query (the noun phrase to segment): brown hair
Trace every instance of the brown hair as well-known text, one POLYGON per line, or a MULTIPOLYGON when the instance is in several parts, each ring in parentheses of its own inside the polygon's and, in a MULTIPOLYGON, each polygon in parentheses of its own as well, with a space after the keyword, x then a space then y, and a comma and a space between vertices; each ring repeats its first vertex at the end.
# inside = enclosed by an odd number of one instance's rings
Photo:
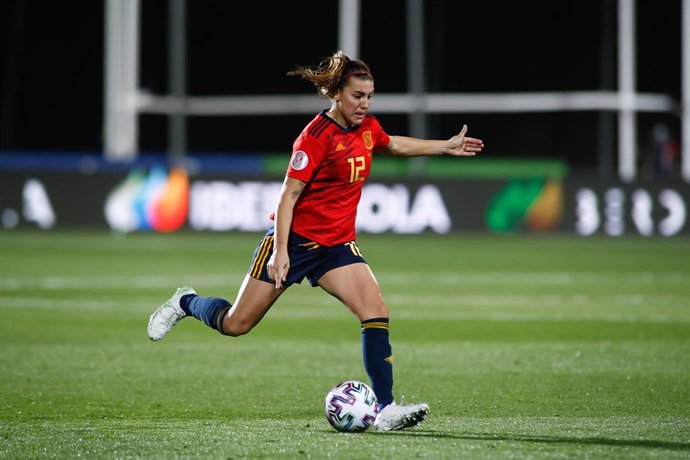
POLYGON ((346 85, 349 78, 354 77, 366 80, 374 80, 369 68, 363 61, 357 60, 351 60, 344 52, 339 50, 329 57, 323 59, 317 67, 298 67, 294 70, 287 73, 288 76, 297 76, 305 79, 314 84, 319 95, 332 99, 335 97, 336 93, 346 85))

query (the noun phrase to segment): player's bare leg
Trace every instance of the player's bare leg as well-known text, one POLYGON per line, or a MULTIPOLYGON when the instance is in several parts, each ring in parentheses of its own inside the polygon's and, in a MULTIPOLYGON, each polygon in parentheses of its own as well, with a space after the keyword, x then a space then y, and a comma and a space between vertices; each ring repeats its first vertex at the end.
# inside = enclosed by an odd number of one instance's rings
POLYGON ((355 315, 361 322, 373 318, 389 317, 389 312, 382 295, 377 281, 368 265, 364 263, 355 263, 330 270, 318 280, 319 285, 330 294, 341 300, 355 315))
POLYGON ((362 324, 362 331, 364 362, 374 390, 382 406, 375 422, 376 430, 383 431, 398 430, 419 424, 427 416, 429 409, 428 404, 416 404, 405 406, 397 406, 393 400, 392 356, 389 342, 388 327, 389 313, 378 284, 368 265, 363 263, 355 263, 331 270, 319 279, 319 286, 342 301, 358 318, 362 324))
POLYGON ((202 321, 208 326, 226 335, 233 336, 239 336, 247 333, 259 322, 286 288, 276 289, 273 284, 258 280, 247 275, 240 289, 234 306, 223 298, 199 296, 191 287, 180 288, 150 316, 148 327, 148 335, 151 340, 157 341, 166 336, 177 323, 188 316, 192 316, 202 321))
POLYGON ((222 319, 222 328, 221 333, 231 336, 239 336, 248 333, 252 328, 258 324, 275 302, 287 288, 276 289, 274 284, 255 279, 249 275, 246 275, 235 302, 233 306, 227 311, 222 319))

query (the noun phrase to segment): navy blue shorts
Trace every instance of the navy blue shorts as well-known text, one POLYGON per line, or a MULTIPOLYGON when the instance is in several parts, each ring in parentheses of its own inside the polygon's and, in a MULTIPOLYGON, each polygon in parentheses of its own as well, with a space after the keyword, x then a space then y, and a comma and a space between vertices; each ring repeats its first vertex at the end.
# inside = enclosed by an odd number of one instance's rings
MULTIPOLYGON (((366 263, 355 241, 345 243, 330 247, 324 246, 291 232, 288 241, 288 253, 290 261, 290 266, 287 276, 287 280, 282 284, 286 287, 296 283, 301 283, 305 276, 314 287, 318 286, 318 280, 329 271, 333 269, 355 263, 366 263)), ((274 241, 274 230, 272 227, 260 241, 253 255, 248 274, 254 278, 271 283, 275 282, 268 277, 267 263, 272 253, 274 241)))

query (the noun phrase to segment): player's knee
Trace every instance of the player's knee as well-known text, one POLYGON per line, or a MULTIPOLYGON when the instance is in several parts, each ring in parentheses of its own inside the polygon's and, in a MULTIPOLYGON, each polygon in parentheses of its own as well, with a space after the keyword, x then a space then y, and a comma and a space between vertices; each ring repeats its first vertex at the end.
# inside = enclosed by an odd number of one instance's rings
POLYGON ((373 305, 369 304, 351 305, 352 310, 362 319, 379 318, 389 318, 389 311, 385 303, 380 302, 373 305))
POLYGON ((225 318, 222 324, 222 329, 221 333, 226 336, 237 337, 244 335, 251 331, 254 325, 251 322, 239 320, 239 319, 229 316, 225 318))

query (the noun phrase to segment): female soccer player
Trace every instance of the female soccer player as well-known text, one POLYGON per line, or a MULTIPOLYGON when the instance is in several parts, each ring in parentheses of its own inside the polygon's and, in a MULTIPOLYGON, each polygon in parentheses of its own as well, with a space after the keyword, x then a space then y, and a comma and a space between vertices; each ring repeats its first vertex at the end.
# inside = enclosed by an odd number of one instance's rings
POLYGON ((363 184, 368 177, 374 153, 405 157, 449 155, 471 157, 482 150, 483 141, 466 136, 467 126, 448 140, 425 140, 400 136, 389 136, 369 111, 374 91, 374 79, 368 66, 362 61, 349 59, 341 50, 314 67, 299 67, 287 75, 302 77, 315 85, 320 95, 330 99, 332 107, 317 114, 296 139, 274 215, 274 224, 256 248, 247 274, 233 306, 225 299, 198 296, 191 287, 180 288, 150 316, 147 333, 152 340, 160 340, 184 317, 193 316, 224 335, 239 336, 248 333, 263 317, 289 286, 306 278, 343 302, 361 322, 364 365, 380 405, 375 424, 378 431, 398 430, 418 424, 427 416, 428 404, 396 405, 393 396, 392 355, 388 332, 389 312, 375 278, 356 244, 355 221, 363 184))

